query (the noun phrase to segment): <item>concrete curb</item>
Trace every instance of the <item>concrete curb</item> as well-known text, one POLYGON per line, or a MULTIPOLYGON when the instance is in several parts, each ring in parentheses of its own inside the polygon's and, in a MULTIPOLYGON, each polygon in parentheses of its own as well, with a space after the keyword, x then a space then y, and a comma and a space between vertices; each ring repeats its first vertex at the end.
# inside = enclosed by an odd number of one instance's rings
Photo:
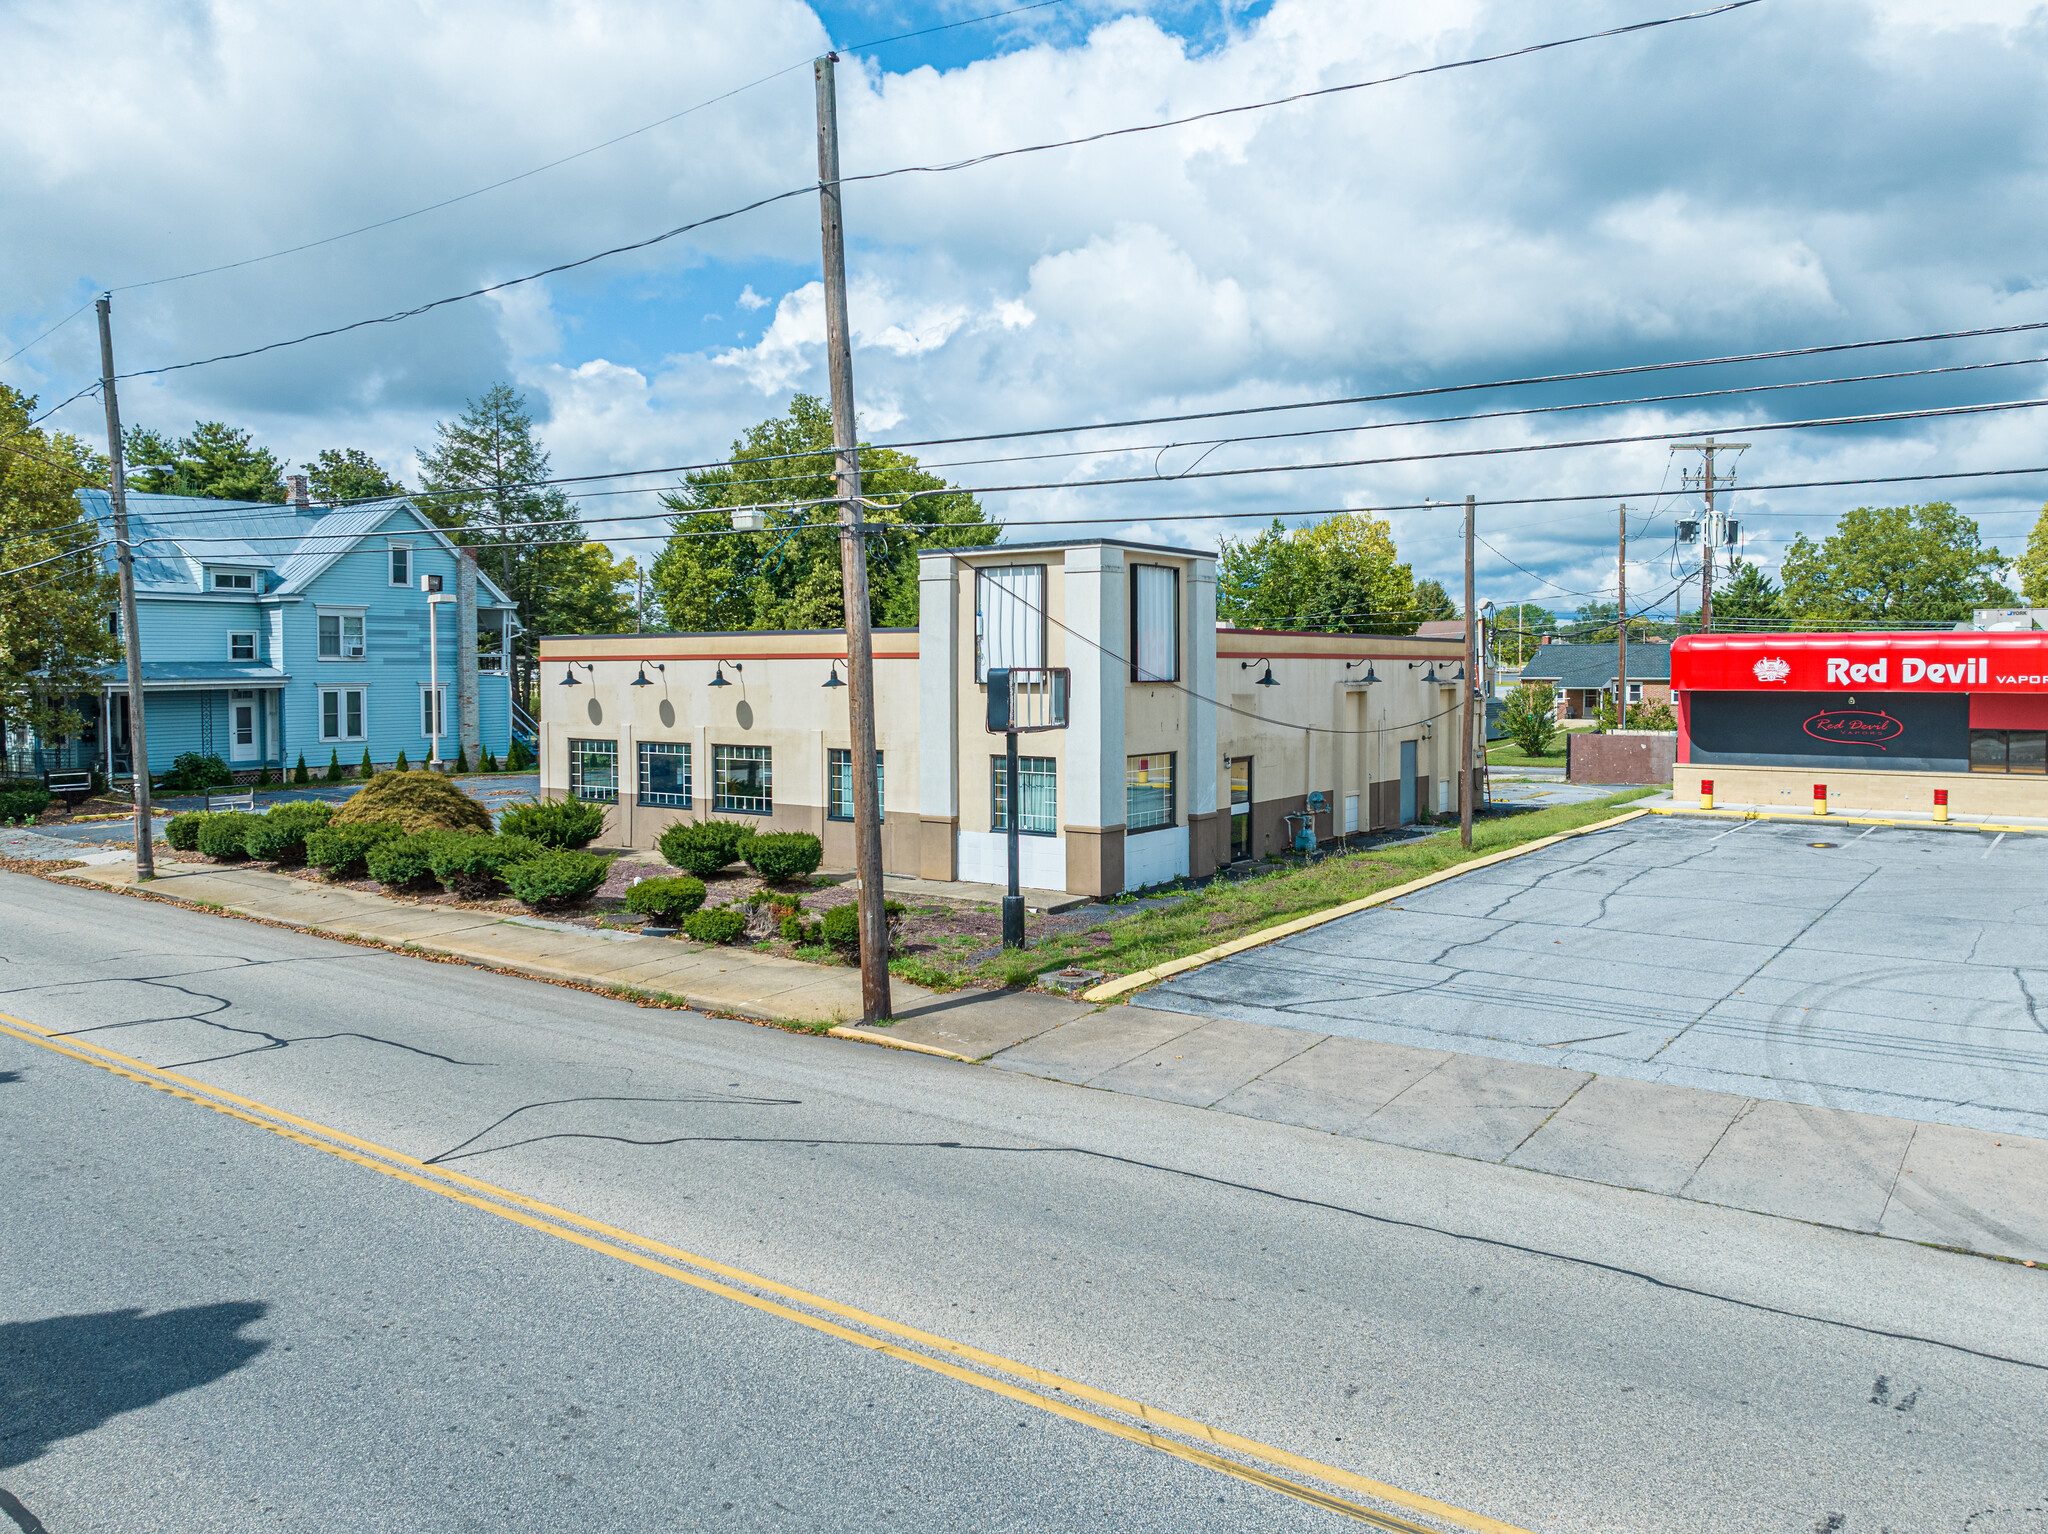
POLYGON ((1141 987, 1388 902, 1468 872, 1493 865, 1583 835, 1615 826, 1653 811, 1639 807, 1613 817, 1454 865, 1450 868, 1326 910, 1300 917, 1197 953, 1115 979, 1082 993, 1083 1001, 1106 1002, 1141 987))
POLYGON ((1780 811, 1722 808, 1709 809, 1673 804, 1645 806, 1645 813, 1738 820, 1789 821, 1945 831, 1996 832, 2010 834, 2041 834, 2048 829, 2038 825, 2011 825, 1998 823, 1884 818, 1834 813, 1816 815, 1810 811, 1780 811))
POLYGON ((836 1026, 825 1030, 825 1036, 836 1039, 860 1041, 888 1048, 925 1054, 970 1064, 979 1063, 973 1058, 934 1046, 905 1039, 899 1039, 853 1027, 836 1026))

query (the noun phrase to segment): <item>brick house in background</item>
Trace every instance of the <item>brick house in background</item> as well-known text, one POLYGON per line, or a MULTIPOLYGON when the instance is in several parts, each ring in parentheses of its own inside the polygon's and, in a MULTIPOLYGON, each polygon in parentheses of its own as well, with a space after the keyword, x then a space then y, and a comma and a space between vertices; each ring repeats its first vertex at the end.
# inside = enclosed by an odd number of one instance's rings
MULTIPOLYGON (((1619 646, 1615 643, 1575 643, 1551 640, 1540 645, 1520 673, 1524 684, 1549 683, 1555 690, 1556 714, 1560 721, 1590 719, 1611 699, 1618 680, 1619 646)), ((1636 639, 1628 645, 1628 701, 1631 706, 1671 702, 1671 646, 1664 640, 1636 639)))

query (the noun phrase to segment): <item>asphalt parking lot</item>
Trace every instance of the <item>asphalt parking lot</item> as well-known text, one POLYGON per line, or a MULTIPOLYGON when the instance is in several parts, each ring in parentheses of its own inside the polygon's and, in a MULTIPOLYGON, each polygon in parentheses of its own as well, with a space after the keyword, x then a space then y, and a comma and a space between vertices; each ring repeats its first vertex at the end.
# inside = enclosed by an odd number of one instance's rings
POLYGON ((1927 1121, 2048 1137, 2048 837, 1796 822, 1646 816, 1487 868, 1182 976, 1136 998, 1137 1005, 1927 1121))

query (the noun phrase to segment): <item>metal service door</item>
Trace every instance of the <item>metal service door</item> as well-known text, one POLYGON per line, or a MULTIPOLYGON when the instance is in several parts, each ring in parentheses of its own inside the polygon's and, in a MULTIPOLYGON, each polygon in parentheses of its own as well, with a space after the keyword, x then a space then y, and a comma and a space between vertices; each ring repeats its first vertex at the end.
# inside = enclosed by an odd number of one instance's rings
POLYGON ((1252 857, 1252 774, 1253 762, 1251 758, 1230 759, 1230 860, 1235 863, 1252 857))
POLYGON ((1411 740, 1400 742, 1400 824, 1414 824, 1417 817, 1417 784, 1418 742, 1411 740))

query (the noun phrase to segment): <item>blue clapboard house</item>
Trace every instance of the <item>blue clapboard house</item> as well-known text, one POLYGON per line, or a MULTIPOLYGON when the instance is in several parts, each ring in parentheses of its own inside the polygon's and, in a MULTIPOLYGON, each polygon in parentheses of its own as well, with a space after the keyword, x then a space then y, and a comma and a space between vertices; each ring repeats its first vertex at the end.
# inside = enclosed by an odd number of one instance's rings
MULTIPOLYGON (((293 477, 293 499, 278 505, 129 492, 128 498, 143 664, 149 769, 162 774, 186 751, 218 755, 246 782, 266 767, 275 775, 290 771, 301 755, 316 776, 336 755, 346 767, 360 763, 365 752, 381 768, 404 752, 414 766, 426 761, 437 721, 443 758, 452 761, 466 731, 459 718, 457 609, 442 603, 434 619, 439 697, 429 696, 429 608, 421 577, 438 575, 447 594, 458 590, 456 547, 405 498, 331 509, 306 504, 302 479, 293 477)), ((475 586, 480 656, 476 729, 482 745, 501 758, 507 751, 516 714, 503 659, 518 628, 512 602, 481 572, 475 586)), ((106 666, 100 696, 77 701, 90 722, 81 738, 39 749, 53 767, 94 768, 121 777, 131 771, 125 661, 106 666)), ((112 506, 107 491, 77 491, 84 516, 99 523, 108 570, 114 567, 112 506)))

